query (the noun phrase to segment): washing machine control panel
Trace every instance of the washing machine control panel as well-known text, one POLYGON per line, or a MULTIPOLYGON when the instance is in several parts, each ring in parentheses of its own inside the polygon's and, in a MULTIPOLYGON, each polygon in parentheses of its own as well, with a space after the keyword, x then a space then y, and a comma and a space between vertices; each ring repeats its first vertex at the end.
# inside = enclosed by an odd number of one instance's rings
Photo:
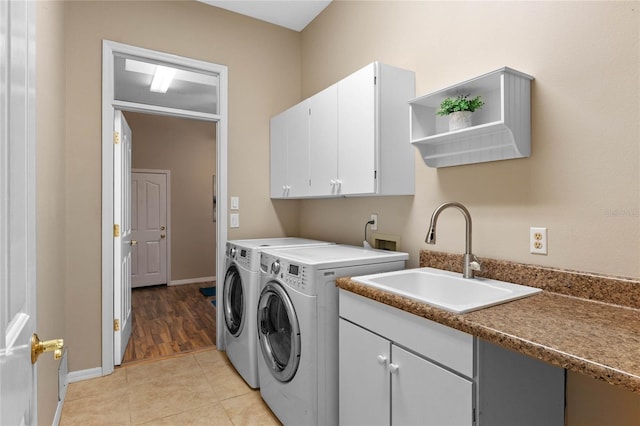
POLYGON ((251 258, 252 250, 246 248, 240 247, 234 245, 228 244, 227 249, 227 253, 228 257, 232 259, 237 263, 245 268, 250 269, 251 267, 251 258))
POLYGON ((282 259, 272 255, 263 253, 261 261, 261 271, 270 275, 290 287, 304 294, 313 295, 313 293, 308 275, 308 267, 305 265, 287 261, 286 259, 282 259))
POLYGON ((290 263, 285 261, 281 261, 281 274, 280 274, 282 281, 291 287, 305 294, 311 294, 311 290, 309 288, 309 281, 307 275, 307 268, 303 265, 294 263, 290 263))

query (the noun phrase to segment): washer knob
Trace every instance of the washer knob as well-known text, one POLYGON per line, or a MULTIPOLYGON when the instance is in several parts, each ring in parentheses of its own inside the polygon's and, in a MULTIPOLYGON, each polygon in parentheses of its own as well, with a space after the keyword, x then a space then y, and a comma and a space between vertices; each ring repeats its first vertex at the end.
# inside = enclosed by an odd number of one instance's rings
POLYGON ((231 247, 229 252, 230 256, 230 257, 234 258, 236 257, 236 253, 237 251, 236 247, 231 247))
POLYGON ((277 274, 280 272, 281 266, 280 262, 281 261, 277 260, 273 262, 271 266, 271 270, 272 274, 277 274))

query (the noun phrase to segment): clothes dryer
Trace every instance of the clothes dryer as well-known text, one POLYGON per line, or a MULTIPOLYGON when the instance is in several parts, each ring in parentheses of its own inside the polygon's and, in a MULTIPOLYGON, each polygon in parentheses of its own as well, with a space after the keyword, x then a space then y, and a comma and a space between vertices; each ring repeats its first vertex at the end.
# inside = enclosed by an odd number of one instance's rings
POLYGON ((282 423, 289 425, 338 425, 338 290, 335 285, 335 280, 340 277, 361 275, 403 269, 409 254, 340 245, 290 249, 269 249, 262 252, 260 266, 260 294, 257 313, 259 350, 258 357, 258 367, 261 396, 282 423))
POLYGON ((256 319, 257 302, 259 294, 259 276, 260 252, 267 248, 324 245, 333 244, 322 241, 293 237, 279 238, 232 240, 227 242, 226 247, 225 279, 221 291, 222 300, 221 305, 224 315, 224 339, 227 355, 234 367, 250 387, 255 388, 259 387, 259 383, 257 367, 257 342, 256 319))

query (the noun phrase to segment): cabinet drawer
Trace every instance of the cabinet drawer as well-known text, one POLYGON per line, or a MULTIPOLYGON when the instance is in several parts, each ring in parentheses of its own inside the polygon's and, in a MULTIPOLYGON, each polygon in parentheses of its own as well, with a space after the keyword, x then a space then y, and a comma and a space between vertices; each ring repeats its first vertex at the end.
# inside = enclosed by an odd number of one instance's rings
POLYGON ((341 317, 355 323, 400 345, 405 347, 470 378, 474 375, 474 338, 470 335, 398 309, 341 289, 339 311, 341 317))

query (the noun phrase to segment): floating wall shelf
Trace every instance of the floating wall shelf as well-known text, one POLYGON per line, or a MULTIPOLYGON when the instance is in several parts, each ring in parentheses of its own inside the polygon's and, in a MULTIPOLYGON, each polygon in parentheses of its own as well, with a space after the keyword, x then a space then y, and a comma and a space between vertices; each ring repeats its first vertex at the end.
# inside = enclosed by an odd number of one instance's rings
POLYGON ((431 167, 443 167, 525 157, 530 156, 531 122, 531 109, 530 84, 533 77, 515 70, 505 67, 467 81, 414 99, 410 101, 410 142, 418 148, 425 163, 431 167), (484 102, 484 106, 473 114, 474 125, 464 129, 448 132, 448 117, 435 115, 442 101, 445 97, 455 97, 462 94, 468 94, 472 97, 480 95, 484 102))

